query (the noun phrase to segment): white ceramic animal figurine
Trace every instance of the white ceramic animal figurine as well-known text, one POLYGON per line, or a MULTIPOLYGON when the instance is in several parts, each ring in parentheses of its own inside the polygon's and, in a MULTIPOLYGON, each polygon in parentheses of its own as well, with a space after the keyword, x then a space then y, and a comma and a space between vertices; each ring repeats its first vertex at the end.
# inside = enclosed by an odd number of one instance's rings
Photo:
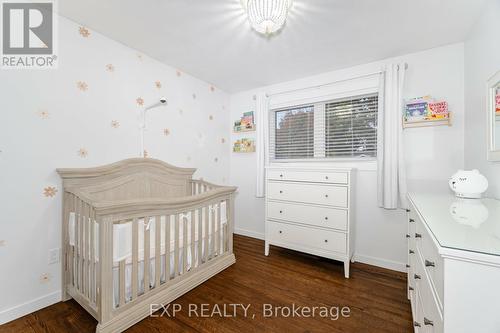
POLYGON ((460 170, 455 173, 449 180, 449 184, 450 188, 454 191, 456 196, 462 198, 481 198, 483 192, 487 190, 488 186, 488 182, 485 176, 484 176, 476 169, 472 170, 460 170))

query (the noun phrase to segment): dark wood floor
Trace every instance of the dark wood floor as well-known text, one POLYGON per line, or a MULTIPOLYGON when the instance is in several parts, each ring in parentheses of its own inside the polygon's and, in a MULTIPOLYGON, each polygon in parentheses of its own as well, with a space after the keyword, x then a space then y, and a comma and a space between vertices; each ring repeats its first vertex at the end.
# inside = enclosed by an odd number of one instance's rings
MULTIPOLYGON (((148 332, 288 332, 412 332, 410 307, 406 297, 406 282, 404 274, 356 263, 351 266, 351 279, 344 279, 342 263, 314 257, 288 250, 272 247, 269 258, 264 256, 263 241, 235 235, 234 245, 237 263, 173 302, 182 306, 182 310, 177 313, 175 319, 165 316, 145 319, 126 331, 131 333, 148 332), (350 316, 334 320, 317 316, 313 318, 283 317, 263 318, 263 304, 271 304, 275 306, 340 307, 350 307, 350 316), (189 316, 189 304, 196 304, 201 315, 201 304, 208 304, 210 311, 216 304, 222 308, 226 304, 250 304, 249 317, 244 317, 244 310, 238 309, 236 317, 214 317, 210 318, 189 316)), ((4 325, 0 327, 0 332, 76 332, 80 333, 94 332, 96 321, 73 300, 63 303, 58 303, 4 325)))

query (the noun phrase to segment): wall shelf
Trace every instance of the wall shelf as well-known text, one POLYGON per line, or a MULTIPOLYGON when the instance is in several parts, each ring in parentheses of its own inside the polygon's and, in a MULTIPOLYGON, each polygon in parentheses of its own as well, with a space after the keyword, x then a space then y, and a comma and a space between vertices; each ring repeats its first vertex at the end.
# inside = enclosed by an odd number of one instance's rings
POLYGON ((434 120, 430 119, 426 120, 413 121, 407 122, 407 121, 403 119, 403 125, 402 123, 403 128, 411 128, 422 127, 443 126, 451 126, 452 124, 451 120, 452 118, 452 113, 450 112, 448 118, 444 119, 438 119, 434 120))

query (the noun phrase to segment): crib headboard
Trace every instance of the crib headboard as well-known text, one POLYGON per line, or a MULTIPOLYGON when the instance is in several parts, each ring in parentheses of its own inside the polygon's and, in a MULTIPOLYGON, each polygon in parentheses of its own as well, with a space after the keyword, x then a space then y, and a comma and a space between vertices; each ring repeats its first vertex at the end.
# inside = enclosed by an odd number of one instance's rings
POLYGON ((192 176, 196 169, 175 167, 160 160, 149 158, 131 158, 107 165, 92 168, 56 169, 62 178, 64 188, 69 191, 73 190, 83 194, 92 201, 108 201, 144 198, 170 198, 189 195, 191 190, 191 184, 192 176))

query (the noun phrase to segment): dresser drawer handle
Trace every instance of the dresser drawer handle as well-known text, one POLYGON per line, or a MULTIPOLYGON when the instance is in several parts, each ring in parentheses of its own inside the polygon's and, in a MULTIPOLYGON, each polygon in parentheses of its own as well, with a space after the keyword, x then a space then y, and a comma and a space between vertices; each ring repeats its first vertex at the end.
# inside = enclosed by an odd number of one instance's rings
POLYGON ((327 217, 326 215, 325 220, 328 220, 328 216, 327 217))
POLYGON ((406 264, 406 268, 409 268, 412 267, 408 264, 406 264))
POLYGON ((412 291, 415 289, 411 286, 409 286, 409 290, 412 291))
POLYGON ((325 176, 325 179, 328 180, 330 178, 327 176, 325 176))
POLYGON ((408 234, 406 234, 406 238, 409 238, 412 237, 408 234))
POLYGON ((422 235, 418 233, 415 233, 415 238, 422 238, 422 235))
POLYGON ((328 240, 326 239, 323 241, 326 243, 328 243, 328 240))
POLYGON ((435 263, 428 260, 425 260, 425 266, 428 267, 435 267, 435 263))
POLYGON ((421 279, 421 276, 417 274, 414 274, 414 279, 421 279))
POLYGON ((414 251, 410 249, 409 252, 409 254, 414 254, 415 252, 414 251))
POLYGON ((279 233, 282 234, 282 230, 279 230, 279 233))
POLYGON ((410 218, 409 221, 411 223, 415 222, 415 220, 410 218))
POLYGON ((430 320, 424 317, 424 325, 428 325, 433 326, 433 321, 430 320))
POLYGON ((281 190, 278 192, 281 194, 284 192, 281 190))
POLYGON ((417 327, 421 327, 421 324, 415 321, 414 322, 414 326, 417 327))
POLYGON ((328 198, 328 194, 325 194, 325 198, 328 198))
POLYGON ((280 178, 284 177, 283 176, 283 174, 280 174, 280 178))
POLYGON ((406 213, 407 211, 409 214, 410 210, 411 209, 406 209, 406 213))
POLYGON ((280 214, 284 212, 282 211, 281 209, 279 212, 280 214))

